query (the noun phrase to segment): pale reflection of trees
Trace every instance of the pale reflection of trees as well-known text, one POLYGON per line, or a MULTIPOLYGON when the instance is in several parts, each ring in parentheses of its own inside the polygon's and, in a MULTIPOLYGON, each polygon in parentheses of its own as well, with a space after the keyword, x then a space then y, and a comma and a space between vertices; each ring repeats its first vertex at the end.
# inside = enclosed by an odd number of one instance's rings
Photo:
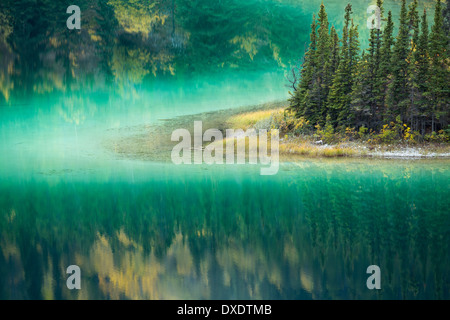
POLYGON ((17 90, 17 99, 30 94, 41 95, 79 91, 85 94, 94 91, 108 91, 113 81, 119 86, 139 86, 146 75, 156 76, 161 73, 174 75, 173 50, 179 50, 184 40, 181 31, 171 35, 174 28, 166 23, 168 14, 164 8, 170 4, 144 1, 109 1, 84 0, 78 3, 83 13, 81 30, 68 31, 65 27, 65 4, 46 0, 39 3, 27 0, 15 1, 0 4, 0 92, 5 100, 9 102, 13 90, 17 90), (45 14, 35 15, 42 10, 45 14), (181 43, 174 44, 174 39, 181 43))
POLYGON ((67 123, 71 123, 77 125, 83 124, 87 117, 93 115, 96 111, 96 104, 91 102, 90 100, 77 94, 71 95, 66 95, 60 98, 58 103, 56 105, 55 109, 58 113, 67 123))
POLYGON ((138 0, 125 1, 119 0, 109 0, 108 2, 114 9, 115 16, 122 28, 128 33, 142 33, 147 38, 155 24, 159 24, 164 25, 168 18, 168 14, 163 13, 162 8, 159 7, 159 3, 155 1, 153 2, 138 0))
POLYGON ((12 32, 12 27, 8 20, 8 11, 2 12, 0 10, 0 92, 3 96, 6 101, 8 101, 12 90, 14 89, 14 84, 11 78, 13 72, 15 56, 11 48, 7 42, 7 38, 9 37, 12 32))
POLYGON ((125 96, 135 94, 143 83, 148 84, 156 77, 183 77, 205 72, 214 72, 230 69, 255 69, 281 67, 287 65, 293 56, 297 57, 299 53, 292 45, 292 34, 300 34, 303 25, 297 23, 301 14, 299 10, 257 1, 243 5, 242 1, 232 0, 214 2, 203 0, 188 1, 182 0, 164 0, 158 1, 136 0, 131 1, 117 0, 102 1, 94 0, 81 0, 77 3, 82 11, 82 30, 66 30, 66 3, 48 0, 37 1, 27 0, 4 0, 0 5, 0 91, 4 100, 11 104, 24 98, 78 91, 84 93, 99 91, 125 96), (290 26, 289 34, 280 32, 286 25, 290 26))

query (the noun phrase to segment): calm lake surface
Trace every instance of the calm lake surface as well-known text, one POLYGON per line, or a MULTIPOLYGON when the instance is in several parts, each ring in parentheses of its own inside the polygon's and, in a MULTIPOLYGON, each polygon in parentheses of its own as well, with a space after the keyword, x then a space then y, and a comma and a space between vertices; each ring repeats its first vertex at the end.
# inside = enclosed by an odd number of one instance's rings
MULTIPOLYGON (((85 7, 91 17, 103 14, 109 19, 92 19, 79 34, 69 33, 65 24, 65 6, 25 11, 13 1, 8 1, 8 11, 2 11, 0 30, 10 30, 11 35, 0 36, 0 299, 450 299, 450 178, 450 160, 307 160, 281 164, 277 176, 260 176, 260 167, 250 165, 178 166, 168 163, 147 162, 119 156, 105 146, 118 139, 144 133, 146 127, 165 119, 207 112, 285 100, 289 97, 285 75, 302 56, 308 44, 312 14, 318 12, 321 0, 305 1, 213 1, 199 0, 193 12, 190 1, 177 1, 176 33, 169 23, 158 25, 154 34, 140 36, 130 35, 119 20, 122 7, 108 9, 85 7), (381 267, 381 290, 368 291, 366 270, 371 264, 381 267), (81 290, 68 290, 66 268, 77 264, 81 269, 81 290), (23 17, 34 10, 36 16, 23 17), (108 34, 109 26, 118 32, 108 34), (41 12, 54 15, 42 18, 41 12)), ((367 44, 367 0, 354 0, 354 20, 360 25, 361 45, 367 44)), ((330 20, 341 33, 345 1, 326 1, 330 20)), ((400 1, 388 0, 385 5, 398 17, 400 1)), ((432 15, 433 1, 421 1, 420 9, 427 8, 432 15)), ((139 28, 142 19, 130 17, 139 28)), ((161 7, 162 12, 170 12, 170 8, 161 7)))
POLYGON ((449 252, 450 213, 448 207, 450 174, 447 161, 402 161, 352 160, 338 161, 306 160, 298 163, 284 163, 277 176, 261 177, 256 166, 178 166, 131 161, 114 161, 82 170, 54 170, 0 179, 0 228, 1 232, 0 277, 0 298, 5 299, 17 298, 56 299, 328 299, 449 299, 449 252), (71 291, 66 288, 65 268, 73 264, 80 266, 82 273, 82 289, 71 291), (373 263, 381 267, 381 290, 371 291, 366 288, 366 268, 373 263))

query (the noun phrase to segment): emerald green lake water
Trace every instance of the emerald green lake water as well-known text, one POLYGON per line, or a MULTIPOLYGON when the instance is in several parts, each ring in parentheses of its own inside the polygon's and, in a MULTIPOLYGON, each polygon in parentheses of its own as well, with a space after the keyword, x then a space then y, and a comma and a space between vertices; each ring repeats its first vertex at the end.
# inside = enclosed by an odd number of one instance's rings
MULTIPOLYGON (((154 26, 150 34, 138 35, 128 32, 119 17, 126 11, 126 1, 115 1, 117 7, 98 7, 96 2, 78 0, 86 23, 78 34, 66 30, 65 5, 52 1, 5 0, 0 3, 0 299, 450 299, 450 197, 448 160, 305 160, 281 164, 277 176, 260 176, 260 167, 251 165, 187 166, 136 160, 131 156, 114 153, 114 141, 146 133, 147 126, 175 117, 286 100, 289 96, 285 75, 301 58, 308 43, 312 14, 318 12, 321 0, 242 1, 176 0, 176 20, 154 26), (81 290, 68 290, 66 269, 70 264, 81 267, 81 290), (369 290, 366 284, 370 264, 381 267, 381 290, 369 290)), ((369 32, 365 29, 368 0, 351 1, 363 47, 369 32)), ((325 1, 331 22, 340 32, 346 1, 325 1)), ((170 14, 172 1, 159 1, 161 13, 170 14)), ((398 17, 399 1, 389 0, 386 5, 398 17)), ((420 9, 427 8, 432 16, 433 1, 421 1, 420 9)), ((131 16, 131 27, 142 28, 141 19, 131 16)))
POLYGON ((122 161, 78 171, 52 171, 0 179, 0 228, 1 232, 0 279, 0 298, 91 299, 117 298, 138 299, 434 299, 449 299, 449 250, 450 214, 447 201, 450 197, 448 161, 380 161, 354 160, 336 161, 306 160, 301 162, 282 164, 278 176, 260 177, 258 168, 253 166, 195 166, 179 167, 168 164, 122 161), (82 290, 67 290, 65 267, 77 264, 82 270, 82 290), (366 286, 366 267, 374 264, 381 267, 381 290, 369 291, 366 286))

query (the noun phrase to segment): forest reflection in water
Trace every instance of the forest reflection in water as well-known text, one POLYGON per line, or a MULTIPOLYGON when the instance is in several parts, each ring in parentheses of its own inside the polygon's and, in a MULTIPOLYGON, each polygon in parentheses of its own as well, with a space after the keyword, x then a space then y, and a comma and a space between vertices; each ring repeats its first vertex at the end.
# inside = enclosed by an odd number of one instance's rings
POLYGON ((316 160, 282 165, 280 173, 273 177, 260 177, 255 168, 231 166, 175 168, 168 164, 145 167, 131 178, 126 175, 92 176, 88 178, 65 172, 25 179, 0 179, 0 295, 1 299, 20 298, 57 299, 287 299, 416 299, 449 299, 449 213, 448 161, 320 161, 316 160), (82 271, 82 289, 71 291, 66 288, 65 268, 73 263, 79 265, 82 271), (382 273, 382 289, 371 291, 366 288, 367 267, 373 264, 379 265, 382 273))
MULTIPOLYGON (((77 0, 82 15, 81 30, 68 30, 66 23, 69 16, 66 11, 71 2, 47 0, 1 0, 0 5, 0 105, 13 105, 24 97, 31 98, 35 96, 47 97, 56 94, 77 92, 84 94, 113 91, 121 97, 135 95, 141 86, 163 79, 186 79, 199 74, 218 74, 240 71, 244 77, 246 72, 265 71, 288 71, 301 60, 308 43, 312 14, 316 13, 322 0, 299 1, 295 0, 248 0, 244 2, 237 0, 212 1, 208 0, 101 0, 77 0)), ((360 26, 362 47, 367 47, 368 31, 366 27, 368 0, 352 0, 355 24, 360 26)), ((340 31, 343 26, 343 18, 346 1, 328 0, 326 4, 331 23, 340 31)), ((386 12, 392 9, 394 20, 398 18, 400 1, 388 0, 383 2, 386 12)), ((421 0, 419 6, 419 12, 426 8, 432 17, 435 0, 421 0)))

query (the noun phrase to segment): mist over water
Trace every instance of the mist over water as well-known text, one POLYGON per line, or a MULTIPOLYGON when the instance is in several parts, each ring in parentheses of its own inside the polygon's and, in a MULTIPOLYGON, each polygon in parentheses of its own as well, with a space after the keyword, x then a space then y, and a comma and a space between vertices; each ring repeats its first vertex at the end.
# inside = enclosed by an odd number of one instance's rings
POLYGON ((117 96, 113 91, 106 93, 93 93, 84 95, 80 93, 55 95, 50 98, 37 97, 31 100, 25 105, 3 108, 0 113, 2 119, 0 133, 2 142, 0 146, 2 152, 1 167, 2 172, 24 172, 44 170, 56 166, 66 169, 76 168, 85 161, 112 160, 113 156, 105 151, 102 143, 113 136, 115 130, 119 129, 129 135, 138 130, 142 130, 141 126, 150 125, 162 120, 186 115, 240 107, 247 105, 256 105, 272 101, 285 100, 287 96, 283 72, 261 72, 249 74, 236 74, 203 76, 181 81, 172 80, 160 81, 134 91, 130 96, 124 97, 117 96))

